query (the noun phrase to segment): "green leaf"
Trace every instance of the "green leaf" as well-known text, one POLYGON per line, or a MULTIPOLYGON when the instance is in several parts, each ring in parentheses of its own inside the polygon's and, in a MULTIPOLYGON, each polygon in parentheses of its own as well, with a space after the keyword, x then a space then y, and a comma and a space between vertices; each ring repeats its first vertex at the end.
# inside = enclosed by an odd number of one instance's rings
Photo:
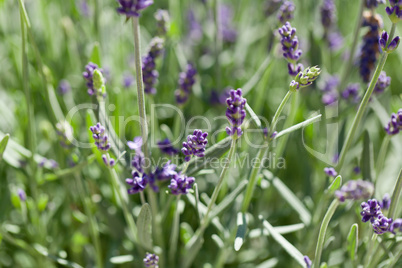
POLYGON ((215 242, 218 247, 218 248, 223 249, 224 247, 225 246, 223 241, 218 235, 214 234, 211 237, 214 242, 215 242))
POLYGON ((369 134, 367 130, 364 133, 363 144, 363 148, 361 160, 361 167, 363 179, 366 179, 372 181, 371 168, 371 146, 369 134))
POLYGON ((248 181, 246 180, 241 181, 238 186, 226 197, 217 205, 212 209, 210 218, 213 218, 218 215, 228 207, 232 204, 234 203, 234 201, 238 196, 244 189, 247 185, 248 181))
POLYGON ((9 134, 6 134, 0 142, 0 162, 2 161, 3 155, 4 152, 8 143, 9 137, 10 137, 9 134))
POLYGON ((328 188, 329 193, 333 193, 341 187, 342 183, 342 179, 341 175, 338 175, 333 181, 329 187, 328 188))
MULTIPOLYGON (((284 234, 286 234, 294 232, 301 230, 305 228, 305 226, 303 223, 299 223, 297 224, 281 226, 277 226, 273 228, 279 233, 283 235, 284 234)), ((269 236, 269 232, 265 229, 264 228, 260 228, 258 229, 254 229, 250 231, 248 237, 251 238, 257 238, 263 236, 269 236)))
POLYGON ((17 209, 21 208, 21 201, 18 195, 14 193, 12 193, 11 196, 11 202, 15 208, 19 208, 17 209))
POLYGON ((152 213, 149 204, 145 203, 142 207, 139 215, 137 221, 138 235, 139 243, 145 248, 149 250, 152 250, 152 213))
POLYGON ((234 243, 234 247, 235 251, 239 251, 244 242, 246 233, 247 231, 247 223, 246 214, 241 212, 239 212, 237 216, 237 230, 236 237, 234 243))
POLYGON ((131 255, 120 255, 122 256, 118 256, 112 257, 110 258, 110 262, 113 264, 122 264, 132 262, 134 259, 135 258, 131 255))
POLYGON ((321 268, 327 268, 328 267, 327 262, 326 264, 325 262, 321 264, 320 267, 321 268))
POLYGON ((282 246, 285 251, 293 258, 303 267, 305 267, 304 257, 302 253, 289 242, 280 234, 275 230, 275 229, 268 221, 264 220, 263 223, 264 226, 268 231, 273 239, 281 246, 282 246))
POLYGON ((92 50, 91 55, 89 59, 89 61, 94 63, 101 67, 101 61, 100 50, 100 46, 98 42, 95 42, 92 50))
POLYGON ((188 223, 184 222, 180 224, 180 237, 181 241, 185 244, 189 243, 188 242, 194 234, 194 232, 192 228, 188 223))
POLYGON ((356 252, 357 254, 358 242, 358 224, 356 223, 352 225, 347 239, 348 241, 347 249, 352 261, 355 260, 356 252))
POLYGON ((40 212, 45 210, 46 207, 48 202, 49 198, 46 194, 41 194, 43 195, 40 195, 37 205, 38 209, 40 212))

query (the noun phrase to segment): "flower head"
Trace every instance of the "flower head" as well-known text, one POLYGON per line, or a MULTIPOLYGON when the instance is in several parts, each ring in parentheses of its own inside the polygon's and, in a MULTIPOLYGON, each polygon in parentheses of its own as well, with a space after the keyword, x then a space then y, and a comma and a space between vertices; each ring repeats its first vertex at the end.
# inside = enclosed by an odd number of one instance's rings
POLYGON ((239 138, 243 133, 241 126, 246 116, 245 106, 247 101, 242 95, 242 91, 239 87, 239 89, 235 90, 234 89, 230 90, 230 97, 226 101, 227 105, 226 116, 231 126, 226 128, 227 134, 234 139, 239 138))
POLYGON ((335 177, 339 174, 335 171, 335 169, 331 167, 328 167, 324 168, 324 171, 327 176, 331 177, 335 177))
POLYGON ((398 36, 396 36, 388 45, 389 36, 387 32, 385 31, 384 30, 379 39, 379 44, 382 50, 388 53, 389 53, 395 50, 399 45, 400 41, 400 37, 398 36))
POLYGON ((128 178, 126 179, 126 183, 132 188, 128 189, 128 194, 135 194, 144 190, 147 184, 147 180, 138 173, 139 172, 133 171, 132 174, 132 178, 128 178))
POLYGON ((379 204, 381 208, 381 209, 388 210, 390 206, 391 202, 391 199, 389 194, 387 193, 385 193, 382 200, 378 202, 380 203, 379 204))
POLYGON ((118 13, 124 15, 128 18, 132 17, 136 17, 140 16, 140 11, 153 4, 153 0, 118 0, 120 7, 116 9, 118 13))
POLYGON ((63 79, 64 80, 60 80, 58 87, 58 91, 60 95, 65 95, 67 93, 71 91, 71 88, 70 84, 67 80, 63 79))
POLYGON ((99 123, 98 123, 95 125, 90 127, 91 132, 93 133, 93 137, 95 141, 95 144, 99 150, 105 152, 109 150, 111 146, 109 142, 108 141, 108 136, 105 132, 105 127, 103 126, 99 123))
POLYGON ((128 89, 134 84, 135 80, 132 74, 131 74, 127 72, 128 73, 124 73, 122 80, 122 86, 126 89, 128 89))
POLYGON ((233 9, 231 6, 227 5, 221 4, 218 9, 219 10, 218 23, 220 32, 223 40, 227 42, 235 42, 237 37, 237 32, 234 28, 232 24, 233 16, 233 9))
POLYGON ((294 17, 295 6, 294 3, 292 1, 285 1, 281 6, 279 9, 278 18, 278 20, 282 23, 286 23, 284 22, 291 21, 294 17))
POLYGON ((193 155, 199 157, 204 157, 205 155, 205 149, 208 142, 207 138, 208 134, 209 133, 205 132, 203 133, 201 130, 195 129, 192 135, 188 135, 187 140, 187 141, 182 143, 183 147, 181 150, 182 152, 185 156, 185 160, 186 162, 190 161, 190 160, 193 155))
POLYGON ((25 191, 23 189, 19 188, 17 191, 19 199, 22 201, 26 201, 26 197, 27 199, 25 191))
POLYGON ((147 55, 142 58, 143 67, 142 65, 144 89, 145 93, 150 94, 156 94, 156 90, 155 85, 159 76, 159 74, 156 68, 156 58, 160 56, 163 50, 164 41, 161 37, 156 37, 151 40, 150 48, 147 55))
POLYGON ((175 155, 179 153, 179 150, 173 147, 171 141, 167 138, 163 140, 158 142, 157 144, 161 152, 166 154, 169 155, 175 155))
MULTIPOLYGON (((97 85, 98 87, 95 87, 94 82, 94 78, 93 76, 96 69, 102 73, 102 69, 99 68, 97 64, 90 62, 85 66, 86 71, 84 73, 83 71, 83 76, 86 80, 87 81, 86 85, 88 89, 88 93, 91 97, 92 96, 95 94, 97 94, 97 89, 99 89, 99 85, 97 82, 97 85)), ((99 73, 98 75, 98 81, 99 79, 99 73)))
POLYGON ((402 19, 402 1, 400 0, 389 0, 391 7, 386 7, 386 12, 393 23, 395 23, 400 22, 398 21, 402 19))
POLYGON ((385 4, 385 0, 365 0, 365 4, 366 8, 371 9, 378 7, 379 4, 385 4))
POLYGON ((147 253, 144 259, 143 260, 145 267, 150 268, 158 268, 159 257, 155 254, 147 253))
POLYGON ((155 171, 155 175, 157 180, 162 181, 170 179, 177 173, 176 170, 176 165, 170 163, 172 162, 168 161, 167 163, 160 168, 158 167, 155 171))
POLYGON ((393 221, 391 218, 388 218, 381 213, 372 223, 372 227, 373 227, 375 233, 380 235, 385 233, 385 232, 389 231, 391 225, 393 221))
POLYGON ((195 181, 196 180, 192 177, 188 177, 182 174, 178 173, 174 174, 168 187, 171 189, 171 193, 175 195, 186 194, 187 194, 189 189, 191 189, 195 181))
POLYGON ((280 34, 283 54, 284 58, 289 62, 288 67, 288 71, 290 75, 294 76, 298 74, 304 67, 300 64, 296 64, 302 54, 302 50, 298 49, 299 43, 298 39, 296 35, 296 29, 292 27, 290 23, 286 22, 282 27, 278 29, 278 33, 280 34))
POLYGON ((359 88, 360 90, 360 85, 357 83, 351 83, 353 84, 349 84, 341 94, 342 98, 346 100, 352 99, 353 102, 357 102, 359 99, 358 94, 359 88))
POLYGON ((290 84, 290 90, 295 91, 296 91, 301 88, 306 87, 310 85, 317 79, 321 72, 320 68, 316 67, 318 66, 312 66, 314 67, 309 67, 304 70, 303 72, 299 72, 297 76, 295 78, 290 84))
POLYGON ((402 108, 400 109, 399 109, 397 113, 395 113, 391 114, 391 118, 387 125, 385 126, 385 130, 388 134, 389 135, 395 135, 402 131, 402 108))
POLYGON ((370 221, 372 224, 376 218, 381 214, 382 214, 380 205, 376 199, 370 199, 366 202, 362 202, 361 205, 362 212, 360 213, 362 217, 362 222, 365 222, 370 221))
POLYGON ((128 140, 127 145, 131 150, 135 150, 136 152, 141 151, 141 148, 143 144, 143 141, 141 136, 138 136, 134 137, 133 141, 129 141, 128 140))
POLYGON ((335 192, 335 196, 337 197, 340 202, 344 202, 347 199, 353 200, 364 199, 370 198, 374 191, 374 186, 371 182, 367 181, 359 180, 351 180, 341 187, 341 189, 335 192))
POLYGON ((284 0, 267 0, 265 4, 264 10, 267 17, 273 14, 278 11, 283 1, 284 0))
POLYGON ((182 104, 186 103, 190 95, 191 91, 192 88, 195 83, 195 76, 197 72, 195 68, 194 68, 192 64, 188 64, 187 66, 187 70, 184 72, 180 73, 179 78, 179 87, 175 92, 175 94, 176 100, 178 104, 182 104))
POLYGON ((324 0, 324 1, 321 7, 321 22, 325 30, 326 31, 331 28, 335 22, 336 18, 336 8, 334 3, 333 0, 324 0))
POLYGON ((394 220, 389 228, 389 231, 395 234, 395 232, 398 228, 400 233, 401 231, 402 233, 402 219, 399 218, 399 219, 394 220))

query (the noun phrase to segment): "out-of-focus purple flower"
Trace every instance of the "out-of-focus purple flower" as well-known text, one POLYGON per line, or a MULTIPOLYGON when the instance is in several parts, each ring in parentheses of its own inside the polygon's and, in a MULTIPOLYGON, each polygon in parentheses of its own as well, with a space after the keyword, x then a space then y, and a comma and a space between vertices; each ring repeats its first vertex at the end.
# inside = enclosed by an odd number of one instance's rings
POLYGON ((292 20, 294 17, 295 6, 293 2, 291 1, 285 1, 281 6, 279 9, 278 18, 279 21, 283 24, 292 20))
POLYGON ((354 167, 353 172, 356 174, 360 174, 361 170, 359 166, 355 166, 357 167, 354 167))
POLYGON ((179 78, 179 87, 175 92, 176 101, 177 103, 182 105, 182 104, 186 103, 190 95, 192 88, 195 83, 195 76, 197 72, 195 68, 194 68, 192 64, 188 64, 187 66, 187 70, 184 72, 180 73, 179 78))
POLYGON ((120 14, 124 15, 128 18, 132 17, 136 17, 140 16, 140 11, 144 9, 153 4, 153 0, 118 0, 119 5, 121 6, 117 8, 117 12, 120 14))
POLYGON ((218 24, 219 30, 223 40, 227 42, 235 42, 237 38, 237 32, 234 28, 232 24, 233 18, 233 10, 231 6, 222 4, 218 6, 219 13, 218 20, 218 24))
POLYGON ((386 72, 384 71, 382 71, 379 77, 374 89, 374 93, 378 94, 383 93, 385 89, 389 86, 390 86, 391 82, 391 77, 387 76, 386 72))
POLYGON ((136 152, 133 157, 131 161, 131 166, 137 170, 138 172, 143 173, 144 171, 145 160, 144 155, 141 151, 136 151, 136 152))
POLYGON ((188 177, 182 174, 178 173, 174 174, 168 187, 171 189, 171 193, 175 195, 186 194, 187 194, 189 189, 191 189, 195 181, 196 180, 192 177, 188 177))
POLYGON ((325 167, 324 170, 325 174, 330 177, 336 177, 338 174, 335 170, 334 168, 330 167, 325 167))
POLYGON ((171 142, 168 138, 165 139, 157 143, 158 147, 162 153, 164 153, 168 155, 175 155, 179 153, 179 150, 173 147, 172 143, 171 142))
POLYGON ((331 105, 335 104, 338 99, 338 94, 335 92, 327 92, 329 93, 325 93, 322 98, 322 103, 325 105, 331 105))
POLYGON ((170 179, 177 173, 176 170, 176 165, 170 163, 172 162, 168 161, 163 167, 159 168, 159 167, 156 169, 155 174, 157 180, 162 181, 170 179))
POLYGON ((324 0, 320 10, 321 10, 321 22, 326 32, 333 27, 334 22, 335 24, 336 16, 336 8, 334 3, 333 0, 324 0))
POLYGON ((395 234, 395 230, 396 232, 398 228, 400 233, 401 231, 402 233, 402 219, 399 218, 399 219, 394 220, 389 228, 389 231, 395 234))
POLYGON ((288 62, 289 62, 288 67, 289 75, 293 76, 297 75, 304 67, 300 64, 296 64, 303 52, 298 48, 299 44, 298 39, 296 35, 296 29, 291 27, 291 24, 287 21, 282 27, 278 29, 278 33, 280 34, 282 47, 283 55, 288 62))
POLYGON ((188 135, 187 140, 187 141, 182 143, 183 147, 181 150, 184 155, 185 155, 185 159, 183 159, 187 162, 190 161, 190 160, 193 155, 199 157, 204 157, 205 155, 205 149, 208 142, 207 138, 208 134, 209 133, 205 132, 203 133, 201 130, 195 129, 192 135, 188 135))
POLYGON ((159 9, 158 9, 154 15, 154 17, 157 23, 157 32, 159 36, 165 36, 169 27, 170 18, 167 10, 159 9))
POLYGON ((108 141, 108 136, 105 132, 105 127, 103 126, 98 122, 96 125, 90 127, 91 132, 93 133, 93 137, 95 141, 95 144, 100 151, 105 152, 109 150, 111 146, 109 142, 108 141))
POLYGON ((223 92, 221 93, 217 92, 219 91, 213 90, 211 91, 210 102, 213 105, 226 105, 226 100, 230 95, 230 88, 225 88, 223 92))
POLYGON ((326 80, 323 87, 321 89, 324 93, 324 95, 322 97, 322 101, 324 105, 330 105, 335 103, 338 99, 338 95, 337 88, 339 84, 339 77, 334 75, 335 76, 329 76, 326 80))
POLYGON ((328 46, 331 51, 337 51, 342 47, 344 43, 344 39, 341 33, 337 31, 336 31, 328 34, 327 37, 328 46))
POLYGON ((284 0, 267 0, 264 7, 265 13, 266 16, 270 16, 278 11, 283 1, 284 0))
POLYGON ((388 218, 382 214, 380 214, 374 221, 372 224, 372 226, 374 230, 375 233, 380 235, 385 233, 385 232, 389 231, 390 227, 392 223, 393 219, 389 218, 388 218))
POLYGON ((193 10, 191 9, 187 11, 188 33, 188 37, 187 39, 192 43, 197 43, 202 39, 203 35, 203 31, 201 25, 196 18, 193 10))
POLYGON ((348 100, 352 99, 353 100, 351 101, 356 103, 359 99, 358 94, 359 88, 360 90, 360 85, 357 83, 351 83, 353 84, 349 84, 341 94, 342 98, 346 100, 348 100))
POLYGON ((127 89, 128 89, 134 84, 135 80, 134 76, 132 74, 128 73, 124 73, 123 77, 122 78, 122 86, 127 89))
POLYGON ((64 80, 60 80, 58 87, 58 91, 60 95, 65 95, 67 93, 71 91, 71 88, 70 84, 67 80, 63 79, 64 80))
POLYGON ((397 23, 398 21, 402 19, 402 0, 389 0, 391 7, 386 7, 386 12, 393 23, 397 23))
POLYGON ((247 101, 242 95, 242 91, 239 87, 239 89, 235 90, 234 89, 230 90, 230 97, 226 101, 227 105, 226 116, 230 124, 230 127, 227 127, 226 130, 228 135, 235 139, 239 138, 243 133, 241 126, 246 116, 245 106, 247 101))
POLYGON ((380 202, 379 200, 379 204, 381 208, 381 209, 388 210, 390 206, 391 202, 391 199, 389 194, 387 193, 385 194, 384 194, 383 198, 380 202))
POLYGON ((88 94, 91 96, 93 96, 96 92, 94 85, 93 77, 94 73, 95 70, 99 70, 102 74, 103 70, 99 68, 97 64, 90 62, 85 66, 86 71, 84 73, 83 71, 83 76, 86 80, 87 81, 86 85, 88 89, 88 94))
POLYGON ((67 150, 72 148, 73 146, 74 145, 70 142, 73 140, 73 129, 70 124, 66 121, 61 121, 56 124, 56 133, 58 136, 60 144, 63 148, 67 149, 67 150))
POLYGON ((147 182, 138 172, 134 171, 132 173, 132 178, 128 178, 126 179, 126 183, 132 188, 128 189, 128 194, 135 194, 144 190, 147 184, 147 182))
POLYGON ((143 141, 141 136, 138 136, 134 137, 133 141, 129 141, 128 140, 127 145, 131 150, 135 150, 136 152, 141 151, 141 148, 143 144, 143 141))
POLYGON ((391 118, 387 125, 385 126, 385 130, 388 134, 389 135, 395 135, 402 131, 402 108, 398 110, 397 114, 393 113, 391 114, 391 118))
POLYGON ((144 259, 143 258, 144 265, 145 267, 150 268, 159 268, 158 264, 159 260, 159 258, 156 254, 146 253, 146 255, 144 259))
POLYGON ((23 189, 19 188, 17 191, 19 198, 21 201, 26 201, 27 196, 26 195, 25 191, 23 189))
POLYGON ((337 197, 340 202, 344 202, 347 199, 353 200, 366 199, 370 197, 371 197, 374 192, 374 186, 371 182, 367 181, 359 180, 351 180, 341 187, 341 189, 335 192, 335 196, 337 197))
POLYGON ((39 167, 42 168, 52 169, 56 169, 60 166, 59 165, 54 159, 50 159, 42 158, 40 162, 38 164, 39 167))
POLYGON ((90 17, 91 15, 91 11, 87 1, 85 0, 81 0, 79 4, 79 8, 81 13, 84 17, 90 17))
POLYGON ((372 224, 376 218, 381 214, 382 214, 380 205, 376 199, 370 199, 366 202, 362 202, 361 204, 361 208, 362 210, 360 213, 362 217, 362 222, 365 222, 370 221, 372 224))
POLYGON ((143 74, 144 90, 146 94, 156 94, 156 90, 155 85, 159 76, 159 74, 156 68, 156 64, 155 62, 157 57, 161 54, 163 50, 164 41, 161 37, 156 37, 151 40, 150 47, 148 54, 143 58, 143 64, 142 68, 143 74))
POLYGON ((52 159, 49 159, 48 161, 50 170, 51 169, 55 169, 59 168, 59 165, 56 160, 52 159))
POLYGON ((308 256, 304 256, 303 258, 305 263, 306 263, 306 267, 309 268, 311 268, 312 264, 312 262, 308 256))
POLYGON ((400 41, 400 37, 398 36, 396 36, 388 45, 389 36, 387 32, 385 31, 384 30, 379 39, 379 45, 383 51, 389 53, 395 50, 399 45, 400 41))
POLYGON ((365 4, 366 8, 371 9, 378 7, 379 4, 385 4, 385 0, 365 0, 365 4))
POLYGON ((102 155, 102 159, 106 167, 111 167, 115 166, 116 162, 115 159, 109 157, 108 155, 104 154, 102 155))

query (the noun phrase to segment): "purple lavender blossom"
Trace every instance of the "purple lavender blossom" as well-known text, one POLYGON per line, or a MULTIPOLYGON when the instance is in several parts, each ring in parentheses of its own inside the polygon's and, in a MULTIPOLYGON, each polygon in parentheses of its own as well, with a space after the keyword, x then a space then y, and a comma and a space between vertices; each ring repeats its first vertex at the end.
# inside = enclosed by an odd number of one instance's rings
POLYGON ((389 53, 395 50, 399 45, 400 41, 400 37, 398 36, 396 36, 388 45, 389 36, 387 32, 385 31, 384 30, 379 39, 379 45, 383 51, 389 53))
POLYGON ((188 36, 187 40, 188 40, 192 43, 198 43, 198 41, 200 41, 203 36, 203 32, 202 27, 199 22, 196 18, 193 10, 191 9, 187 11, 188 32, 188 36))
POLYGON ((325 167, 324 170, 325 174, 330 177, 336 177, 338 174, 335 170, 334 168, 330 167, 325 167))
POLYGON ((234 89, 230 90, 230 97, 226 101, 227 105, 226 116, 230 124, 230 127, 227 127, 226 130, 228 135, 235 139, 239 138, 243 133, 241 126, 246 116, 245 106, 247 101, 246 99, 242 97, 242 91, 239 87, 239 89, 235 90, 234 89))
POLYGON ((344 202, 347 199, 353 200, 366 199, 372 196, 372 195, 374 191, 374 186, 371 182, 367 181, 359 180, 351 180, 341 187, 341 189, 335 192, 335 196, 337 197, 340 202, 344 202))
POLYGON ((79 8, 81 13, 84 17, 90 17, 91 15, 91 11, 87 1, 85 0, 81 0, 79 4, 79 8))
POLYGON ((144 168, 145 162, 144 154, 140 151, 136 151, 136 152, 133 157, 131 161, 131 166, 139 172, 142 173, 144 172, 144 168))
POLYGON ((389 228, 389 231, 393 233, 394 235, 395 233, 395 232, 399 227, 399 232, 402 232, 402 219, 399 218, 399 219, 394 220, 389 228))
POLYGON ((282 27, 278 29, 278 32, 281 36, 281 40, 283 55, 288 62, 289 62, 288 67, 289 75, 293 76, 297 75, 304 67, 300 64, 296 64, 302 54, 302 50, 298 49, 299 44, 298 39, 296 35, 296 29, 291 27, 291 24, 287 21, 282 27))
POLYGON ((127 145, 131 150, 135 150, 136 152, 141 151, 141 148, 143 144, 142 138, 141 136, 138 136, 134 137, 133 141, 129 141, 128 140, 127 145))
POLYGON ((162 181, 170 179, 177 173, 176 170, 176 165, 170 163, 172 162, 168 161, 164 166, 160 168, 158 167, 155 171, 155 175, 157 180, 162 181))
POLYGON ((358 94, 359 88, 360 90, 360 85, 357 83, 351 83, 353 84, 349 84, 341 94, 342 98, 346 100, 348 100, 352 99, 352 102, 357 103, 359 99, 358 94))
POLYGON ((278 11, 283 1, 284 0, 267 0, 265 3, 264 9, 265 13, 266 16, 270 16, 278 11))
POLYGON ((380 202, 379 200, 379 204, 381 208, 381 209, 388 210, 390 206, 391 202, 391 199, 389 194, 387 193, 385 194, 384 194, 383 198, 380 202))
POLYGON ((104 154, 102 155, 102 159, 106 167, 113 167, 116 163, 116 161, 112 158, 108 157, 108 155, 104 154))
POLYGON ((168 138, 165 139, 157 143, 158 147, 162 153, 164 153, 168 155, 175 155, 179 153, 179 150, 173 147, 172 143, 171 142, 168 138))
POLYGON ((380 235, 385 233, 385 232, 389 231, 390 227, 392 223, 393 219, 389 218, 388 218, 382 214, 380 214, 374 221, 372 224, 372 226, 374 230, 375 233, 380 235))
POLYGON ((344 39, 341 33, 337 31, 336 31, 328 34, 327 37, 328 46, 331 51, 337 51, 343 46, 344 40, 344 39))
POLYGON ((171 189, 171 193, 175 195, 186 194, 187 194, 189 189, 191 189, 195 181, 196 180, 192 177, 188 177, 182 174, 178 173, 177 173, 175 174, 174 174, 168 187, 169 188, 171 189))
POLYGON ((135 80, 135 79, 133 75, 127 72, 126 74, 125 72, 122 78, 122 85, 125 89, 129 89, 134 84, 135 80))
POLYGON ((294 17, 295 6, 293 2, 291 1, 285 1, 279 9, 278 18, 279 21, 283 24, 286 22, 291 21, 294 17))
POLYGON ((389 0, 391 7, 386 7, 386 12, 393 23, 397 23, 398 21, 402 19, 402 0, 389 0))
POLYGON ((357 167, 354 167, 353 172, 356 174, 360 174, 361 172, 361 170, 359 166, 355 166, 357 167))
POLYGON ((311 268, 312 264, 312 262, 308 256, 304 256, 303 258, 305 263, 306 263, 306 267, 309 268, 311 268))
POLYGON ((374 93, 377 94, 383 93, 385 89, 389 86, 390 86, 391 82, 391 77, 387 76, 386 72, 384 71, 382 71, 379 77, 374 89, 374 93))
POLYGON ((64 80, 60 80, 58 87, 58 91, 60 95, 65 95, 67 93, 71 91, 71 88, 70 84, 67 80, 63 79, 64 80))
POLYGON ((385 131, 386 131, 388 135, 395 135, 402 131, 402 108, 398 110, 397 114, 393 113, 391 114, 391 118, 387 125, 385 127, 385 131))
POLYGON ((365 222, 370 221, 372 224, 376 218, 381 214, 382 214, 380 205, 376 199, 370 199, 366 202, 362 202, 361 204, 361 208, 362 210, 360 213, 362 217, 362 222, 365 222))
POLYGON ((158 264, 159 260, 159 258, 156 254, 146 253, 146 255, 144 259, 143 260, 145 267, 150 268, 159 268, 158 264))
POLYGON ((154 15, 154 17, 157 23, 157 30, 158 36, 165 36, 169 27, 169 23, 170 19, 169 14, 167 10, 159 9, 158 9, 154 15))
POLYGON ((192 64, 188 64, 187 66, 187 70, 184 72, 180 73, 179 78, 179 87, 175 92, 176 102, 180 105, 182 105, 186 103, 190 95, 191 91, 192 88, 195 83, 195 76, 197 72, 195 68, 194 68, 192 64))
POLYGON ((332 28, 334 23, 335 23, 336 17, 336 8, 334 3, 333 0, 324 0, 324 1, 320 9, 321 11, 321 22, 325 30, 325 32, 329 32, 327 31, 332 28))
POLYGON ((144 9, 153 4, 153 0, 118 0, 120 7, 116 9, 118 13, 124 15, 128 18, 132 17, 136 17, 140 16, 140 11, 144 9))
POLYGON ((190 161, 190 160, 193 155, 199 157, 204 157, 205 155, 205 149, 207 145, 208 141, 207 139, 208 133, 206 132, 203 133, 201 130, 195 129, 192 135, 188 135, 187 140, 187 141, 182 143, 183 147, 181 150, 184 155, 185 155, 185 159, 183 159, 187 162, 190 161))
POLYGON ((108 141, 108 136, 109 135, 105 134, 105 127, 103 126, 98 122, 96 125, 90 127, 91 132, 93 133, 93 137, 95 141, 95 144, 99 150, 103 152, 107 152, 110 148, 111 146, 109 142, 108 141))
POLYGON ((139 173, 135 171, 133 171, 132 174, 132 178, 128 178, 126 179, 126 183, 132 188, 128 189, 128 194, 135 194, 144 190, 147 184, 147 180, 146 180, 142 177, 141 177, 139 173))
POLYGON ((25 191, 23 189, 19 188, 17 191, 20 201, 26 201, 27 196, 26 195, 25 191))
POLYGON ((86 80, 87 81, 86 85, 88 89, 88 93, 91 97, 92 96, 96 93, 96 90, 94 86, 93 75, 95 70, 99 70, 102 74, 103 70, 99 68, 97 64, 90 62, 85 66, 86 71, 84 73, 83 71, 83 76, 86 80))
POLYGON ((233 10, 231 6, 227 5, 221 4, 218 9, 219 10, 218 23, 219 30, 223 40, 227 42, 235 42, 237 38, 237 32, 233 27, 232 23, 233 19, 233 10))
POLYGON ((335 103, 338 99, 338 95, 337 88, 339 84, 339 77, 335 75, 333 76, 329 76, 326 80, 323 87, 321 89, 324 93, 323 98, 322 96, 322 101, 324 105, 331 105, 335 103))
POLYGON ((142 60, 143 64, 142 68, 143 74, 144 90, 146 94, 156 94, 156 90, 155 85, 159 76, 159 74, 156 68, 156 64, 155 62, 157 57, 160 56, 163 50, 164 41, 161 37, 156 37, 151 40, 150 47, 148 54, 142 60))

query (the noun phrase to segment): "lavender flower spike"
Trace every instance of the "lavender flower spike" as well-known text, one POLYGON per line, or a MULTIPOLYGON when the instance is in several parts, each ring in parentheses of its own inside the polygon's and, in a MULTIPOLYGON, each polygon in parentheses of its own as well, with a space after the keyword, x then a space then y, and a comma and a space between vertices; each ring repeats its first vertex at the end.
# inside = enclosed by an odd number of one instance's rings
POLYGON ((395 232, 399 227, 399 232, 402 232, 402 219, 399 218, 399 219, 394 220, 391 225, 389 229, 389 231, 395 234, 395 232))
POLYGON ((169 155, 175 155, 179 153, 179 150, 173 147, 171 141, 167 138, 163 140, 158 142, 157 144, 161 152, 166 154, 169 155))
POLYGON ((362 202, 361 205, 362 212, 360 213, 362 217, 362 222, 365 222, 370 221, 372 224, 374 221, 382 212, 381 213, 381 208, 377 200, 375 199, 370 199, 366 202, 362 202))
POLYGON ((242 97, 242 89, 233 90, 233 88, 230 92, 230 97, 226 101, 228 107, 226 111, 226 116, 231 126, 226 128, 227 134, 234 139, 239 138, 243 133, 241 126, 246 116, 245 106, 247 100, 242 97))
POLYGON ((156 94, 156 90, 155 85, 159 76, 159 74, 156 68, 156 64, 155 62, 157 57, 161 54, 163 50, 164 40, 158 37, 156 37, 151 40, 150 48, 148 54, 142 59, 143 63, 142 70, 143 70, 143 74, 144 90, 146 94, 156 94))
POLYGON ((175 173, 177 174, 174 174, 170 184, 168 187, 171 189, 171 193, 175 195, 186 194, 187 194, 189 189, 191 189, 195 181, 196 180, 192 177, 188 177, 184 175, 179 173, 180 174, 175 173))
POLYGON ((390 206, 391 202, 391 199, 389 194, 387 193, 385 194, 384 195, 382 201, 379 201, 379 206, 380 204, 381 209, 388 210, 390 206))
POLYGON ((132 174, 132 178, 128 178, 126 179, 126 183, 132 188, 128 189, 128 194, 135 194, 144 190, 147 184, 147 181, 142 177, 141 177, 139 173, 135 171, 133 171, 132 174))
POLYGON ((153 0, 118 0, 120 7, 116 9, 119 14, 126 15, 127 18, 140 16, 140 11, 144 9, 153 4, 153 0))
POLYGON ((98 71, 102 72, 102 68, 101 70, 95 63, 89 62, 85 67, 86 71, 84 73, 83 71, 83 76, 86 80, 87 81, 86 85, 88 89, 88 93, 91 97, 92 96, 96 93, 96 89, 94 87, 93 75, 95 70, 100 70, 98 71))
POLYGON ((193 155, 199 157, 204 157, 205 155, 205 149, 208 142, 207 138, 208 134, 209 133, 205 132, 203 133, 201 130, 195 129, 192 135, 188 135, 187 140, 187 142, 183 142, 183 147, 181 150, 182 152, 185 156, 185 160, 186 162, 190 161, 190 160, 193 155))
POLYGON ((387 125, 385 127, 385 131, 386 131, 388 135, 395 135, 402 131, 402 108, 398 110, 399 111, 395 114, 396 113, 391 114, 391 118, 387 125))
POLYGON ((168 161, 164 166, 160 168, 158 167, 155 171, 155 176, 157 180, 162 181, 170 179, 177 173, 176 170, 176 165, 170 163, 172 162, 168 161))
POLYGON ((317 79, 321 72, 320 68, 316 67, 318 66, 312 66, 314 67, 310 67, 306 68, 303 72, 300 72, 290 84, 290 86, 289 90, 294 91, 294 92, 300 89, 301 88, 306 87, 310 85, 317 79))
POLYGON ((158 9, 156 13, 155 12, 154 17, 157 22, 157 32, 159 36, 165 36, 169 28, 169 24, 170 20, 169 14, 167 10, 159 9, 158 9))
POLYGON ((291 27, 291 24, 287 21, 282 27, 278 29, 278 32, 281 36, 281 40, 283 55, 288 62, 288 71, 290 75, 294 76, 298 74, 303 68, 303 64, 296 64, 303 52, 298 48, 299 43, 296 34, 296 29, 291 27))
POLYGON ((105 152, 109 150, 111 145, 110 144, 108 141, 108 136, 109 135, 105 134, 105 127, 103 126, 99 123, 98 123, 95 125, 90 127, 91 132, 93 133, 93 137, 95 140, 95 144, 99 150, 105 152))
POLYGON ((187 66, 187 70, 184 72, 180 73, 179 80, 179 87, 180 88, 175 91, 176 102, 179 104, 185 104, 187 101, 190 95, 191 91, 192 88, 195 83, 195 76, 197 72, 195 68, 194 68, 192 64, 188 64, 187 66))
POLYGON ((397 23, 398 22, 402 19, 402 1, 400 0, 389 0, 391 7, 386 7, 386 12, 393 23, 397 23))
POLYGON ((325 172, 327 176, 331 177, 335 177, 339 174, 335 171, 335 169, 331 167, 326 167, 325 169, 324 167, 324 172, 325 172))
POLYGON ((389 53, 395 50, 399 45, 400 41, 400 37, 398 36, 397 36, 390 42, 388 46, 387 46, 389 39, 389 34, 385 31, 383 31, 379 40, 379 44, 382 50, 385 52, 389 53))
POLYGON ((336 18, 336 13, 335 15, 336 9, 335 5, 333 1, 334 0, 324 0, 324 1, 321 7, 321 22, 324 28, 325 32, 326 35, 328 31, 328 30, 332 28, 332 27, 335 22, 336 18))
POLYGON ((385 233, 385 232, 389 231, 391 225, 393 220, 390 218, 388 218, 382 214, 380 214, 376 220, 372 223, 372 227, 373 227, 375 233, 380 235, 385 233))
POLYGON ((291 1, 285 1, 279 9, 278 20, 282 23, 284 23, 288 21, 291 21, 294 17, 295 6, 293 2, 291 1))
POLYGON ((384 71, 383 70, 380 74, 380 75, 374 89, 374 93, 377 94, 383 93, 386 88, 390 86, 391 82, 391 77, 387 76, 386 72, 384 71))
POLYGON ((145 267, 150 268, 159 268, 158 264, 159 260, 159 257, 155 254, 147 253, 144 259, 143 260, 145 267))
POLYGON ((374 186, 371 182, 360 180, 351 180, 341 187, 341 189, 335 192, 335 196, 337 197, 340 202, 344 202, 347 199, 353 200, 364 199, 371 197, 374 192, 374 186))

